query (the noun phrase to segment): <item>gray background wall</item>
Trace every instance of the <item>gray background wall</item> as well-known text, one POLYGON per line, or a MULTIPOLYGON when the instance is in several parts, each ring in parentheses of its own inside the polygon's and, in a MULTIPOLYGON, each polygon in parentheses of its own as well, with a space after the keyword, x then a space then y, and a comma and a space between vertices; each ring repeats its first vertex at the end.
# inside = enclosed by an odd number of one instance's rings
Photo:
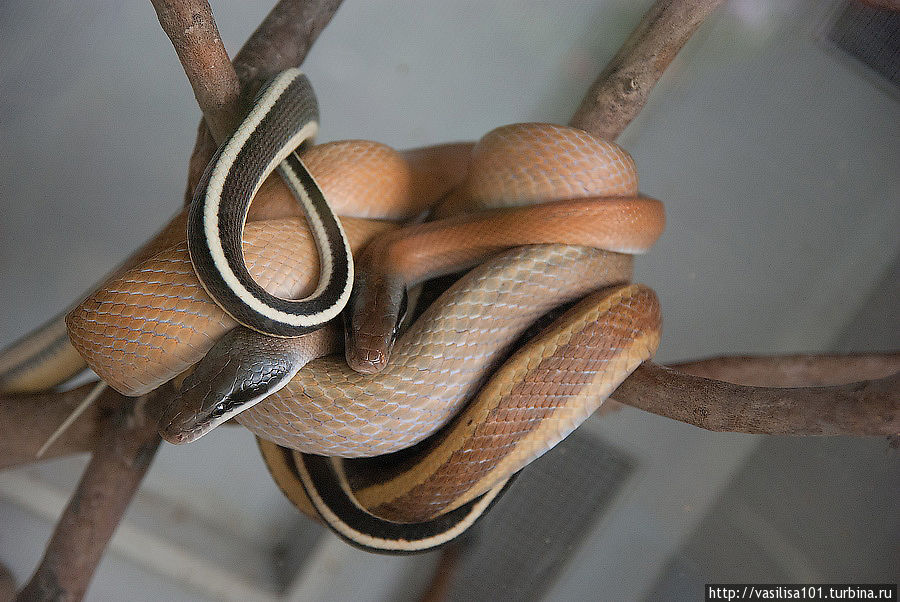
MULTIPOLYGON (((897 348, 896 294, 900 187, 897 95, 820 41, 836 3, 729 1, 697 34, 671 66, 645 110, 619 140, 639 164, 642 191, 667 202, 668 231, 652 252, 638 261, 637 277, 660 293, 666 319, 661 361, 722 354, 897 348), (873 335, 854 339, 851 333, 861 328, 873 335)), ((0 4, 0 216, 0 345, 8 343, 60 310, 151 234, 179 207, 198 112, 177 60, 148 3, 102 1, 71 3, 12 0, 0 4)), ((588 86, 650 2, 513 2, 357 2, 347 0, 304 64, 319 94, 323 126, 321 139, 372 138, 401 148, 449 140, 471 139, 502 123, 538 120, 565 122, 588 86)), ((806 441, 714 435, 626 410, 602 426, 613 440, 629 427, 646 439, 631 442, 658 471, 656 496, 697 495, 692 511, 664 513, 652 520, 647 542, 663 542, 649 577, 617 576, 618 586, 603 581, 588 549, 554 596, 576 598, 609 586, 627 598, 678 591, 673 578, 691 584, 740 563, 745 550, 732 532, 703 557, 704 530, 716 516, 750 516, 727 502, 750 470, 771 499, 780 499, 785 522, 824 501, 818 489, 837 475, 851 491, 875 492, 846 500, 836 511, 850 533, 883 532, 871 522, 896 513, 896 503, 877 494, 898 480, 897 452, 874 440, 806 441), (688 441, 703 447, 702 470, 691 465, 688 441), (799 468, 794 459, 812 450, 826 459, 799 468), (790 467, 800 473, 784 483, 769 477, 790 467), (854 469, 853 458, 871 471, 854 469)), ((265 474, 248 433, 222 429, 193 446, 163 448, 146 487, 211 504, 248 530, 276 534, 295 515, 265 474)), ((37 561, 51 523, 0 501, 0 558, 23 580, 37 561)), ((125 590, 142 599, 198 596, 110 555, 91 593, 98 600, 125 590)), ((269 2, 220 1, 212 3, 227 47, 233 53, 268 10, 269 2)), ((814 525, 788 533, 758 500, 742 505, 787 539, 796 561, 827 580, 838 573, 811 550, 826 545, 809 537, 814 525)), ((71 460, 46 464, 36 476, 63 486, 81 464, 71 460)), ((604 542, 628 539, 630 517, 624 513, 604 526, 604 542)), ((866 550, 897 568, 896 550, 886 538, 886 548, 866 550)), ((785 546, 765 551, 781 572, 785 546)), ((826 529, 822 536, 837 550, 842 536, 826 529)), ((882 525, 896 537, 897 520, 882 525)))

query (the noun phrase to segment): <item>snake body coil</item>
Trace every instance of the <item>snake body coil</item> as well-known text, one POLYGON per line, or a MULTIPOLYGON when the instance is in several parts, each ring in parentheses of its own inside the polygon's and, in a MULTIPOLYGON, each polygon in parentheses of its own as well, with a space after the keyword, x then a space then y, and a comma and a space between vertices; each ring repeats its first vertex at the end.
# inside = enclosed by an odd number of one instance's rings
MULTIPOLYGON (((259 435, 264 458, 283 491, 299 508, 320 516, 342 536, 363 547, 400 552, 427 549, 451 539, 488 507, 510 476, 577 426, 658 345, 660 321, 657 299, 647 288, 629 284, 632 252, 643 252, 658 237, 664 220, 659 202, 638 196, 633 161, 619 147, 570 128, 540 124, 523 124, 497 129, 476 145, 465 182, 440 209, 441 221, 397 230, 383 222, 343 219, 350 248, 361 249, 373 239, 385 240, 365 262, 369 281, 403 287, 427 277, 489 260, 462 278, 399 339, 390 360, 371 365, 371 374, 359 374, 335 357, 312 358, 335 351, 334 333, 323 329, 308 335, 307 365, 280 392, 235 408, 238 420, 259 435), (528 325, 554 306, 589 296, 507 359, 513 344, 528 325), (396 452, 418 442, 417 454, 385 472, 365 457, 396 452), (544 203, 521 209, 498 208, 493 215, 474 211, 486 206, 544 203), (320 460, 310 453, 359 459, 320 460), (532 246, 496 254, 522 243, 532 246), (607 250, 557 244, 582 244, 607 250)), ((184 241, 110 281, 68 316, 72 341, 98 374, 119 390, 133 395, 154 388, 197 362, 234 323, 197 282, 184 241)), ((313 289, 317 255, 312 237, 296 218, 285 217, 247 224, 242 248, 249 275, 269 294, 286 299, 307 294, 313 289)), ((353 340, 372 347, 356 359, 386 359, 390 349, 382 344, 397 311, 380 303, 351 317, 353 340)), ((401 166, 415 193, 433 200, 446 190, 423 196, 424 183, 443 183, 441 158, 420 153, 410 164, 385 151, 387 160, 374 170, 383 177, 385 164, 401 166)), ((212 424, 187 397, 173 415, 172 438, 212 424)), ((342 213, 347 206, 335 202, 328 178, 319 175, 315 157, 327 151, 317 146, 303 156, 325 193, 342 213)), ((216 370, 231 360, 243 370, 248 359, 217 351, 216 370)), ((204 375, 194 380, 215 389, 222 383, 204 375)), ((404 215, 411 215, 408 192, 401 195, 404 215)), ((460 167, 460 147, 446 151, 460 167)), ((222 369, 223 380, 234 379, 235 372, 222 369)), ((375 300, 398 297, 374 292, 375 300)))

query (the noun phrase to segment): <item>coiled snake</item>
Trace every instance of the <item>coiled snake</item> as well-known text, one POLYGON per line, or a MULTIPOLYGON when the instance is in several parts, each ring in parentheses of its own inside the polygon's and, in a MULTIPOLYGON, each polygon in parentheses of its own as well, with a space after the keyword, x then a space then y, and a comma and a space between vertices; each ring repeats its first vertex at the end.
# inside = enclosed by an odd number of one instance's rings
MULTIPOLYGON (((177 405, 168 410, 162 432, 172 441, 190 441, 231 416, 258 435, 264 459, 281 490, 301 509, 320 516, 345 539, 370 549, 400 552, 425 550, 456 537, 484 511, 511 476, 571 432, 659 345, 659 305, 651 289, 630 283, 632 254, 648 249, 663 230, 662 204, 638 194, 634 163, 623 149, 578 130, 546 124, 521 124, 493 130, 473 148, 454 144, 402 155, 382 145, 358 141, 327 144, 306 150, 302 160, 341 219, 350 248, 357 254, 358 282, 349 308, 346 361, 330 354, 340 349, 340 336, 332 325, 297 339, 272 339, 241 328, 211 299, 195 276, 185 241, 169 246, 109 281, 66 318, 73 344, 98 374, 118 391, 135 396, 159 386, 205 358, 182 385, 177 405), (405 290, 419 281, 481 263, 441 295, 391 346, 405 290), (464 180, 433 212, 441 219, 403 228, 370 219, 381 206, 390 219, 408 219, 442 198, 464 173, 464 180), (523 345, 519 339, 534 322, 558 305, 575 304, 523 345), (284 387, 275 393, 237 384, 250 380, 284 387), (288 379, 284 375, 299 364, 306 366, 288 379)), ((278 217, 248 223, 243 234, 244 261, 254 282, 276 298, 299 298, 313 291, 317 272, 317 250, 302 218, 283 216, 284 195, 267 183, 256 197, 250 217, 278 217)))

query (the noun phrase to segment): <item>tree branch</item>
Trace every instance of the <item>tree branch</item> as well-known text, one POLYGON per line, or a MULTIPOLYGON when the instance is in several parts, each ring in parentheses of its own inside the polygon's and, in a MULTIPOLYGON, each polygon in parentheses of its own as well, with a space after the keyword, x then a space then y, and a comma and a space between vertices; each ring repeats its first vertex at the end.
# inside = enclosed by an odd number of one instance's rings
MULTIPOLYGON (((0 469, 33 462, 37 459, 37 452, 53 433, 91 391, 97 383, 91 383, 66 392, 50 392, 39 394, 0 394, 0 469)), ((108 388, 94 403, 90 405, 44 454, 43 459, 92 451, 98 441, 103 422, 119 407, 125 402, 125 397, 108 388)))
MULTIPOLYGON (((900 373, 880 379, 828 387, 786 388, 746 386, 695 376, 646 361, 612 395, 619 402, 712 431, 796 435, 895 435, 900 432, 900 373)), ((835 359, 830 355, 823 366, 835 359)), ((765 361, 778 361, 774 358, 765 358, 765 361)))
POLYGON ((224 140, 238 125, 241 114, 241 88, 238 78, 225 49, 209 4, 206 0, 151 0, 163 29, 171 41, 192 87, 199 106, 210 129, 217 140, 224 140))
MULTIPOLYGON (((758 387, 818 387, 855 383, 864 387, 860 380, 881 379, 900 372, 900 353, 870 353, 849 355, 733 356, 725 356, 670 365, 667 374, 680 383, 672 387, 689 388, 712 378, 744 387, 727 388, 731 395, 756 395, 758 387)), ((33 462, 38 449, 93 387, 92 383, 66 392, 51 392, 33 395, 16 394, 0 395, 0 469, 33 462)), ((749 414, 744 420, 737 418, 719 419, 723 413, 734 413, 736 406, 728 399, 719 400, 706 398, 699 392, 683 397, 678 408, 668 409, 668 394, 655 398, 656 390, 649 379, 640 377, 652 364, 638 369, 600 410, 608 410, 619 402, 679 420, 682 414, 710 416, 710 420, 726 421, 736 432, 759 432, 747 430, 760 420, 749 414), (684 408, 691 403, 699 404, 689 411, 684 408)), ((44 459, 91 451, 94 447, 104 420, 128 399, 109 389, 44 454, 44 459)), ((870 411, 866 405, 845 407, 845 413, 837 415, 844 421, 831 424, 827 432, 805 434, 875 435, 879 427, 868 424, 864 413, 870 411)), ((818 406, 832 391, 831 386, 815 391, 820 397, 802 396, 795 404, 811 402, 811 407, 791 409, 794 414, 816 415, 819 420, 829 421, 829 417, 820 415, 818 406)), ((881 408, 876 414, 884 416, 896 412, 896 397, 880 397, 881 408)), ((792 429, 791 425, 778 425, 771 433, 783 433, 792 429)), ((692 424, 706 428, 704 424, 688 420, 692 424)))
POLYGON ((900 353, 823 354, 813 355, 809 354, 778 356, 724 356, 675 364, 668 367, 683 373, 706 378, 721 380, 740 385, 767 387, 807 387, 841 385, 866 380, 883 378, 900 372, 900 353))
POLYGON ((104 425, 92 457, 73 496, 58 522, 41 563, 29 582, 19 594, 17 600, 81 600, 108 543, 151 463, 160 442, 157 430, 158 412, 165 399, 173 394, 169 387, 163 387, 150 395, 124 402, 104 425))
POLYGON ((287 68, 300 66, 313 44, 340 6, 342 0, 280 0, 250 37, 235 58, 234 65, 243 89, 249 94, 253 94, 268 79, 287 68))
POLYGON ((614 141, 643 108, 653 88, 673 59, 711 12, 721 4, 723 0, 657 0, 626 40, 618 52, 593 83, 571 121, 571 125, 585 130, 601 138, 614 141))

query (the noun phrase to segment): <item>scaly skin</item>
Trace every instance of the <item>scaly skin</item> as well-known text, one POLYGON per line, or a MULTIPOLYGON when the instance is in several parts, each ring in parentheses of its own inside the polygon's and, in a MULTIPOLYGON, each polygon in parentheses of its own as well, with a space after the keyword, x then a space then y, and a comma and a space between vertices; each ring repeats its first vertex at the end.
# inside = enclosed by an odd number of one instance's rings
MULTIPOLYGON (((467 181, 438 210, 441 215, 488 206, 535 205, 521 210, 505 209, 488 218, 473 214, 406 230, 375 253, 391 266, 381 269, 403 285, 454 265, 475 263, 513 244, 534 245, 510 251, 474 270, 450 290, 401 337, 386 367, 377 374, 358 374, 332 356, 314 360, 282 389, 237 416, 239 421, 262 437, 305 452, 352 457, 384 454, 413 445, 448 423, 504 358, 520 334, 536 319, 558 304, 630 279, 631 255, 571 246, 580 242, 633 253, 647 249, 661 232, 664 220, 658 202, 638 196, 633 162, 621 148, 574 129, 536 124, 524 124, 496 129, 476 145, 467 181), (447 262, 433 266, 434 257, 447 257, 447 262), (563 241, 569 245, 537 245, 563 241)), ((385 486, 360 484, 359 496, 364 506, 384 516, 416 521, 462 504, 508 476, 577 425, 635 367, 654 352, 659 330, 658 303, 645 287, 630 287, 609 292, 541 336, 538 346, 527 345, 488 382, 475 404, 477 417, 459 418, 415 465, 385 486), (482 462, 482 453, 489 473, 464 480, 461 466, 482 462), (526 420, 518 438, 502 439, 517 428, 508 416, 526 420), (473 437, 487 443, 472 456, 473 437), (548 400, 562 400, 541 416, 548 400), (446 487, 448 478, 460 486, 446 487), (521 405, 507 408, 508 399, 521 405)), ((101 292, 70 316, 69 325, 80 351, 103 365, 104 378, 151 387, 133 365, 160 367, 153 379, 170 378, 196 361, 230 326, 181 263, 157 256, 118 280, 112 291, 101 292), (115 327, 119 319, 134 326, 115 327), (131 376, 122 379, 122 363, 131 376), (98 330, 103 342, 92 342, 98 330)), ((253 277, 275 294, 302 296, 296 247, 287 250, 301 235, 296 221, 276 220, 247 226, 245 250, 253 277)), ((209 403, 187 398, 169 413, 190 433, 191 408, 205 408, 192 416, 206 422, 209 403)), ((227 370, 228 355, 216 351, 205 371, 230 379, 259 370, 227 370)), ((295 485, 289 472, 271 465, 272 473, 286 492, 295 485)), ((358 311, 391 316, 392 307, 367 308, 364 302, 358 311)), ((198 374, 185 391, 201 390, 206 377, 198 374)), ((383 339, 391 318, 371 330, 383 339)), ((462 164, 460 147, 454 147, 455 166, 462 164)), ((400 214, 411 214, 407 193, 400 214)), ((353 221, 343 220, 350 238, 353 221)), ((321 343, 322 354, 334 347, 321 343)), ((229 390, 213 383, 212 391, 229 390)))

